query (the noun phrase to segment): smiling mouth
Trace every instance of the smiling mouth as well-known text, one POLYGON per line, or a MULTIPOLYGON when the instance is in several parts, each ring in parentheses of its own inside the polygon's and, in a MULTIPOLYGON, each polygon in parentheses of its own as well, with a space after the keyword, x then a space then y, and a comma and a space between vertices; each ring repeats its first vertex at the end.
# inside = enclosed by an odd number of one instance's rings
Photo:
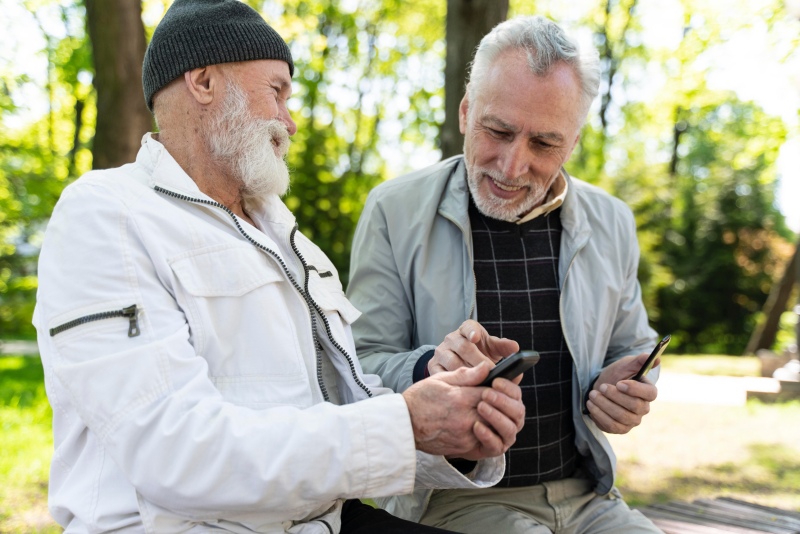
POLYGON ((523 188, 520 186, 512 186, 503 184, 492 177, 487 175, 487 176, 493 183, 498 189, 509 192, 517 192, 523 188))

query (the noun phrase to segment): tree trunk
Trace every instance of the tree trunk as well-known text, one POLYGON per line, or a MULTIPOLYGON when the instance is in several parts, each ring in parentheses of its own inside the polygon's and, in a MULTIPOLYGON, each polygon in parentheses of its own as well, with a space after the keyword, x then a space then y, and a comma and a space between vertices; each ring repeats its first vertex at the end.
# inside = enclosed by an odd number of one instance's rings
POLYGON ((446 30, 445 102, 445 119, 440 131, 440 144, 443 159, 461 153, 464 139, 459 129, 458 115, 459 105, 464 93, 467 75, 467 67, 480 41, 493 27, 507 18, 509 4, 509 0, 447 0, 446 30))
MULTIPOLYGON (((798 241, 794 255, 787 266, 780 282, 773 287, 763 309, 765 318, 763 323, 757 326, 752 335, 745 350, 745 355, 753 354, 760 349, 769 349, 774 344, 779 326, 781 314, 785 311, 795 282, 800 282, 800 241, 798 241)), ((798 325, 798 341, 800 344, 800 325, 798 325)))
POLYGON ((798 288, 797 299, 797 303, 795 309, 797 316, 797 321, 795 331, 796 335, 795 339, 796 351, 796 357, 800 358, 800 241, 799 239, 797 244, 794 257, 795 277, 795 282, 798 288))
POLYGON ((144 101, 142 85, 142 65, 146 44, 144 26, 141 17, 141 0, 85 0, 86 6, 87 31, 92 45, 95 70, 94 85, 97 95, 97 110, 96 129, 92 147, 94 169, 116 167, 134 160, 139 148, 142 136, 152 128, 152 118, 144 101))

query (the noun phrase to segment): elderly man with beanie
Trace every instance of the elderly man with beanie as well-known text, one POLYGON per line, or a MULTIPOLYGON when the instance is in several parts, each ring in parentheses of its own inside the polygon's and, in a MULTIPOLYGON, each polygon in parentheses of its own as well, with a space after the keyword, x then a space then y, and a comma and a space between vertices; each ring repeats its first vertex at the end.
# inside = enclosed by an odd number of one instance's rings
POLYGON ((489 365, 439 375, 399 394, 384 388, 377 376, 364 374, 356 357, 350 325, 360 314, 346 299, 330 259, 298 231, 295 220, 280 199, 290 181, 283 159, 296 128, 287 110, 293 64, 287 43, 252 9, 237 0, 176 0, 157 28, 144 58, 143 81, 145 100, 157 119, 159 134, 146 134, 136 161, 120 168, 90 172, 65 189, 48 226, 40 259, 37 305, 34 317, 53 417, 55 449, 51 469, 49 504, 54 518, 69 532, 387 533, 442 532, 438 529, 407 522, 361 503, 358 497, 403 494, 418 488, 485 488, 498 481, 504 469, 503 453, 512 444, 525 416, 518 385, 497 379, 491 388, 477 387, 488 373, 489 365), (456 469, 444 456, 479 461, 469 469, 456 469))

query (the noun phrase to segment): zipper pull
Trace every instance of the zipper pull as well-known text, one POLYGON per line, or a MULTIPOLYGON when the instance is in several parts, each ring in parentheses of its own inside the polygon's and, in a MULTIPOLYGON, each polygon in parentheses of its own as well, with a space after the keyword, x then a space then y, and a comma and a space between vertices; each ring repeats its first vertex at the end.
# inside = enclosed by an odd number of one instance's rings
POLYGON ((128 317, 130 322, 128 333, 128 337, 137 337, 140 333, 138 322, 137 306, 135 304, 133 305, 122 309, 123 316, 128 317))

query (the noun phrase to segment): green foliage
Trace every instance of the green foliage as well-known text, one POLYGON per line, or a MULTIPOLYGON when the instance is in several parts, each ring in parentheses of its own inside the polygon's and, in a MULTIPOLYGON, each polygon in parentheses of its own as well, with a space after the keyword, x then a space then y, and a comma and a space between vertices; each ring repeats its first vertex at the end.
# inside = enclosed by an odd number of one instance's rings
POLYGON ((401 0, 368 1, 344 7, 332 2, 302 0, 284 2, 280 31, 291 44, 296 67, 295 76, 294 119, 299 127, 288 159, 292 174, 292 188, 285 201, 296 215, 301 231, 318 244, 331 258, 343 283, 347 282, 351 241, 360 212, 369 191, 390 174, 383 153, 386 143, 386 129, 399 130, 389 142, 396 145, 406 139, 416 144, 434 141, 433 136, 439 119, 431 105, 434 96, 442 94, 441 82, 430 89, 427 78, 418 78, 412 70, 419 64, 434 63, 433 74, 441 80, 443 46, 432 52, 428 48, 443 37, 444 11, 434 1, 417 1, 414 10, 401 0))
POLYGON ((754 105, 723 97, 718 101, 695 107, 681 113, 682 134, 679 149, 681 155, 673 179, 673 194, 665 214, 668 225, 656 250, 675 279, 657 291, 658 307, 671 313, 661 315, 659 321, 662 331, 674 333, 683 351, 707 350, 723 353, 742 353, 754 326, 753 318, 765 302, 774 276, 786 260, 781 255, 780 246, 788 236, 781 216, 774 207, 775 161, 779 147, 785 137, 785 129, 780 120, 766 115, 754 105))
MULTIPOLYGON (((91 155, 86 146, 94 132, 86 124, 91 97, 89 85, 79 80, 84 72, 90 80, 91 65, 90 56, 82 29, 83 10, 73 2, 58 2, 54 0, 32 3, 28 6, 45 39, 45 48, 41 53, 47 58, 44 93, 40 95, 47 101, 47 113, 21 128, 0 127, 0 331, 5 336, 32 338, 35 334, 31 322, 37 284, 36 263, 42 231, 64 186, 89 168, 91 155), (57 24, 60 37, 44 33, 45 20, 49 27, 57 24)), ((0 99, 0 122, 6 125, 29 111, 30 102, 25 97, 36 85, 30 75, 0 69, 0 87, 5 88, 0 99)))
MULTIPOLYGON (((800 327, 797 326, 800 319, 800 309, 796 307, 781 314, 779 326, 774 347, 777 352, 781 353, 791 345, 800 345, 800 341, 798 338, 798 332, 800 332, 800 327)), ((793 302, 797 302, 796 298, 793 302)))
MULTIPOLYGON (((672 352, 742 353, 774 280, 792 253, 792 235, 775 206, 777 152, 789 133, 781 118, 767 115, 756 103, 741 101, 735 94, 707 88, 708 62, 704 59, 739 30, 746 31, 753 21, 744 15, 756 7, 743 4, 719 14, 708 4, 684 4, 684 33, 676 48, 645 48, 638 2, 631 0, 605 0, 586 13, 579 25, 590 28, 601 56, 602 78, 597 114, 591 113, 578 147, 567 168, 573 174, 602 187, 626 201, 635 212, 642 255, 639 277, 652 324, 659 332, 673 334, 672 352), (659 76, 664 82, 643 99, 640 88, 659 76)), ((774 25, 781 19, 781 5, 766 0, 758 6, 759 21, 774 25)), ((797 53, 797 40, 784 45, 789 55, 797 53)))
MULTIPOLYGON (((792 237, 774 206, 777 150, 788 133, 782 121, 732 94, 708 89, 708 55, 754 21, 779 29, 773 43, 787 59, 798 52, 797 24, 785 22, 778 0, 732 0, 731 8, 721 12, 711 3, 682 2, 684 33, 676 47, 648 47, 640 0, 606 0, 579 8, 553 0, 511 1, 511 15, 543 13, 581 31, 601 52, 602 88, 568 169, 572 174, 604 188, 626 201, 635 212, 642 255, 640 275, 645 302, 656 330, 673 333, 672 351, 735 352, 743 349, 772 283, 791 251, 792 237)), ((446 3, 438 0, 284 0, 247 0, 288 40, 295 58, 294 96, 289 105, 298 127, 288 159, 294 180, 286 202, 296 215, 301 229, 331 257, 346 285, 352 235, 368 191, 377 183, 436 160, 438 127, 443 121, 444 32, 446 3)), ((90 168, 95 111, 90 50, 83 30, 83 4, 76 0, 29 0, 24 3, 40 29, 48 70, 39 80, 20 65, 0 64, 0 251, 0 330, 3 336, 32 337, 30 320, 36 288, 35 264, 42 230, 62 187, 90 168), (28 97, 36 88, 48 103, 46 112, 21 123, 19 117, 30 117, 28 97)), ((149 36, 171 0, 143 0, 143 15, 149 36)))

